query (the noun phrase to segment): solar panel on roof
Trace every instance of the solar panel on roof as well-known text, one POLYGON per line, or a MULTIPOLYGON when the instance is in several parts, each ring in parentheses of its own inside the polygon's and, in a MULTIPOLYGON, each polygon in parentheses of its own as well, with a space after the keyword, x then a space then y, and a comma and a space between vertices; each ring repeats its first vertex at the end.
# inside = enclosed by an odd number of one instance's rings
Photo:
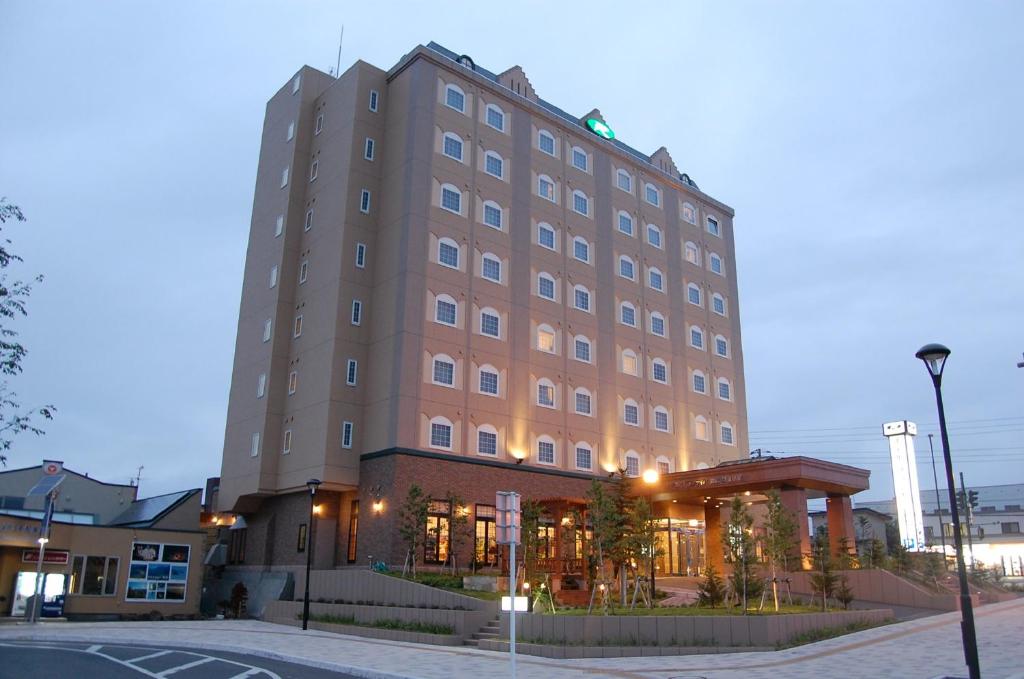
POLYGON ((38 496, 46 496, 56 488, 64 479, 66 475, 58 475, 54 476, 45 476, 34 486, 27 492, 27 497, 38 496))

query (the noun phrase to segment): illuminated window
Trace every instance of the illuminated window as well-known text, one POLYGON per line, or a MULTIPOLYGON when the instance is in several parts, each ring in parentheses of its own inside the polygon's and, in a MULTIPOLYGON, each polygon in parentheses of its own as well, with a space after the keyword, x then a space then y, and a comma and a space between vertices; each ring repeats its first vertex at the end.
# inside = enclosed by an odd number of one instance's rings
POLYGON ((700 251, 696 244, 688 241, 685 245, 685 258, 687 262, 695 265, 700 266, 700 251))
POLYGON ((537 348, 542 351, 549 353, 555 353, 555 344, 556 338, 555 331, 549 325, 540 325, 537 330, 537 348))
POLYGON ((683 220, 691 224, 696 224, 696 211, 693 205, 687 202, 683 204, 681 213, 683 220))
POLYGON ((695 419, 694 433, 695 439, 707 441, 710 437, 709 432, 708 421, 702 416, 697 416, 695 419))
POLYGON ((540 379, 537 385, 537 404, 544 407, 555 408, 555 388, 552 382, 546 379, 540 379))
POLYGON ((638 373, 638 361, 636 353, 630 349, 622 350, 621 361, 621 369, 623 373, 636 376, 638 373))

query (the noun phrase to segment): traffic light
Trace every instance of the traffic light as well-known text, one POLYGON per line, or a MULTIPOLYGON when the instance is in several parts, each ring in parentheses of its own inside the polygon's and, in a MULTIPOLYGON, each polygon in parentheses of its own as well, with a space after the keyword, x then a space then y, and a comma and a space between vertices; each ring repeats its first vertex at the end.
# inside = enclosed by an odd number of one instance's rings
POLYGON ((967 509, 967 505, 966 501, 965 492, 961 490, 957 492, 957 504, 958 508, 962 513, 966 513, 967 509))
POLYGON ((978 505, 978 492, 974 490, 970 490, 968 493, 968 502, 969 506, 973 509, 977 509, 978 505))

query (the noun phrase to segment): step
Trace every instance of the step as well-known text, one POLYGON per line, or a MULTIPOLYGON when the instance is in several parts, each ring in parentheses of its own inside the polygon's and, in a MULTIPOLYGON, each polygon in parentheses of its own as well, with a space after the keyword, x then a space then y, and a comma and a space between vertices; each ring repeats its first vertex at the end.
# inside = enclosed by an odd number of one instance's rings
POLYGON ((498 637, 498 633, 477 632, 472 634, 472 638, 477 639, 492 639, 498 637))

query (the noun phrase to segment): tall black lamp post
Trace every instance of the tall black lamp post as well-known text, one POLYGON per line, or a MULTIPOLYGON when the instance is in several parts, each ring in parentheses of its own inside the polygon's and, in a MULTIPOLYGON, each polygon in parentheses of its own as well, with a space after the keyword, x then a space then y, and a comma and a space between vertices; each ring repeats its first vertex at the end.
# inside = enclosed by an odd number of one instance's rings
POLYGON ((307 630, 308 626, 310 602, 310 584, 311 562, 313 540, 312 540, 315 517, 315 495, 318 488, 322 482, 318 479, 313 478, 306 482, 310 492, 310 514, 309 527, 306 538, 306 568, 305 587, 302 622, 302 629, 307 630))
POLYGON ((969 591, 967 573, 963 553, 963 543, 960 531, 960 521, 945 417, 941 389, 941 380, 945 362, 951 352, 948 348, 940 344, 927 344, 916 353, 916 357, 924 362, 932 379, 936 397, 944 459, 947 485, 951 510, 954 543, 959 580, 962 620, 961 625, 964 653, 970 679, 980 679, 980 668, 972 603, 969 591))

